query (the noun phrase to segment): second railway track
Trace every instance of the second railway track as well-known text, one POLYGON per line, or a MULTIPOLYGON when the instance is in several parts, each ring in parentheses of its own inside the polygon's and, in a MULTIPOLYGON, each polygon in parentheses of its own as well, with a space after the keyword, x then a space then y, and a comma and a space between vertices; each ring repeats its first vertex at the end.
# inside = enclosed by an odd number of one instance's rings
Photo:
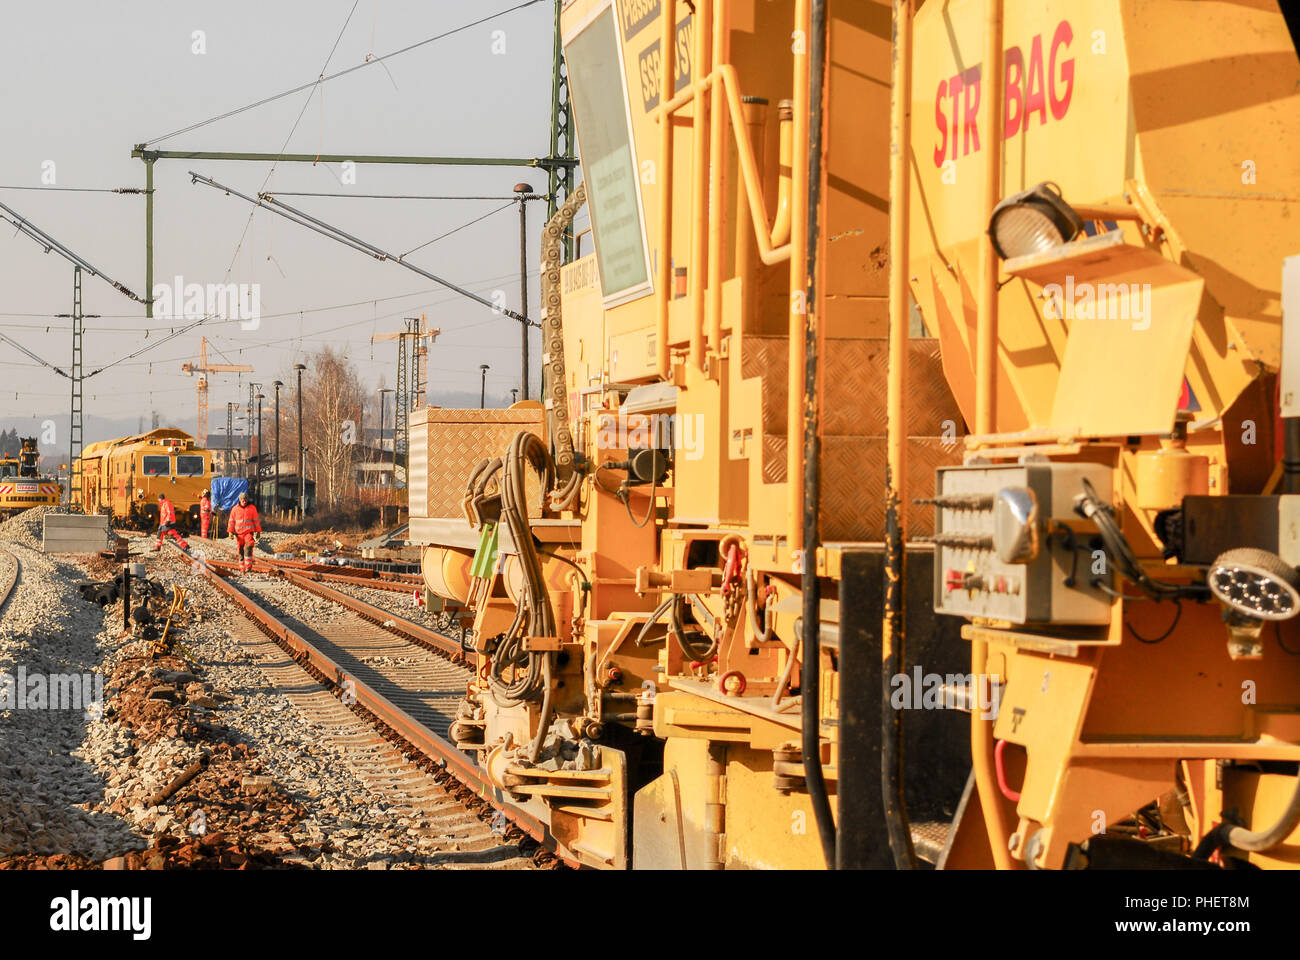
POLYGON ((532 816, 510 803, 474 760, 449 741, 447 732, 473 669, 457 639, 310 579, 315 572, 279 563, 260 563, 253 573, 235 579, 237 564, 213 557, 198 567, 211 583, 268 637, 327 688, 341 705, 366 718, 416 763, 441 777, 458 800, 480 813, 498 835, 525 835, 541 845, 540 863, 559 862, 544 852, 555 848, 545 827, 532 816))

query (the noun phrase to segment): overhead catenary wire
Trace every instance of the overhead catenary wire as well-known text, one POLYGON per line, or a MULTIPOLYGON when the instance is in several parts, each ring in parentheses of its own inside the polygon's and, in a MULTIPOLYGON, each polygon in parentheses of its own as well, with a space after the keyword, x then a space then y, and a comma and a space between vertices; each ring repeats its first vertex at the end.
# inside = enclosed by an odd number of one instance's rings
POLYGON ((399 255, 399 259, 404 258, 437 242, 453 235, 496 214, 513 207, 516 201, 512 200, 484 214, 439 235, 399 255))
POLYGON ((122 195, 132 194, 143 195, 147 192, 145 188, 131 187, 103 188, 74 187, 51 185, 0 185, 0 190, 32 191, 72 192, 117 194, 122 195))
MULTIPOLYGON (((358 301, 314 307, 300 308, 262 315, 263 320, 283 318, 346 309, 427 295, 431 293, 439 292, 441 288, 427 288, 408 293, 371 298, 358 301)), ((107 332, 149 332, 174 329, 175 323, 165 323, 142 327, 115 327, 107 332)), ((53 331, 71 329, 65 324, 25 324, 5 323, 6 327, 11 328, 53 331)), ((47 313, 10 313, 0 312, 0 317, 38 319, 57 318, 62 315, 47 313)), ((471 284, 488 284, 515 278, 517 273, 512 272, 472 281, 471 284)), ((208 321, 209 326, 231 323, 242 323, 246 321, 236 318, 217 318, 208 321)), ((137 314, 101 314, 102 319, 137 319, 137 314)), ((380 315, 377 319, 382 319, 421 308, 417 306, 404 308, 389 314, 380 315)), ((426 305, 450 302, 453 298, 445 298, 426 305)), ((538 277, 539 271, 531 271, 528 277, 533 278, 538 277)))
POLYGON ((68 375, 64 370, 45 360, 18 342, 12 339, 3 333, 0 333, 0 341, 6 342, 41 366, 51 369, 56 373, 66 378, 68 375))
POLYGON ((270 190, 264 192, 267 197, 289 196, 304 197, 362 199, 411 200, 452 201, 507 201, 516 202, 518 198, 501 195, 445 195, 373 194, 354 193, 270 190))
POLYGON ((401 257, 354 236, 289 205, 268 197, 253 198, 195 171, 189 171, 192 182, 204 184, 267 210, 380 261, 392 261, 451 290, 520 322, 531 323, 526 318, 516 312, 498 305, 431 272, 405 261, 401 257))
MULTIPOLYGON (((320 70, 316 83, 310 85, 311 91, 305 100, 278 153, 283 154, 302 120, 315 94, 324 80, 324 75, 355 12, 360 0, 355 0, 320 70)), ((227 279, 231 275, 252 225, 255 211, 250 211, 226 271, 227 279)), ((260 189, 264 191, 273 178, 278 164, 278 159, 270 167, 260 189)), ((252 251, 250 246, 250 272, 251 270, 252 251)))
POLYGON ((144 346, 137 350, 105 365, 85 375, 87 379, 125 362, 140 356, 144 353, 154 349, 192 330, 210 319, 212 314, 198 319, 191 323, 177 329, 167 336, 144 346))
POLYGON ((0 220, 11 224, 21 233, 45 248, 46 253, 55 252, 74 265, 103 280, 131 299, 141 303, 146 302, 124 285, 113 279, 67 247, 42 230, 29 220, 7 205, 0 203, 0 220))
POLYGON ((541 0, 526 0, 517 5, 452 29, 443 32, 378 57, 369 57, 361 63, 327 76, 321 70, 321 75, 312 81, 173 131, 169 133, 141 142, 141 147, 160 143, 173 137, 199 129, 210 124, 274 102, 302 91, 310 89, 352 73, 374 64, 378 64, 432 43, 455 35, 501 17, 541 2, 541 0))

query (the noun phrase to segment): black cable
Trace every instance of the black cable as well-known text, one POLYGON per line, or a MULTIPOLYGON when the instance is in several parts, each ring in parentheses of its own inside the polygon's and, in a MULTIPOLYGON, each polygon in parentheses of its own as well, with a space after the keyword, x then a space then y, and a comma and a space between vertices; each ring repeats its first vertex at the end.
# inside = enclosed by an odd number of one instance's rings
POLYGON ((1138 633, 1127 620, 1124 625, 1136 640, 1144 644, 1153 645, 1161 643, 1171 635, 1177 626, 1181 618, 1182 612, 1181 600, 1175 597, 1172 601, 1176 609, 1175 617, 1167 629, 1160 636, 1153 638, 1147 638, 1138 633))
POLYGON ((1073 531, 1064 524, 1058 521, 1056 527, 1057 532, 1061 534, 1062 547, 1070 551, 1072 558, 1071 570, 1068 576, 1063 580, 1063 585, 1071 589, 1075 587, 1077 580, 1078 558, 1079 547, 1073 531))
POLYGON ((655 508, 655 501, 657 485, 652 479, 650 495, 646 514, 639 523, 631 512, 630 503, 630 496, 626 489, 621 490, 619 496, 632 523, 639 529, 643 528, 651 521, 655 508))
POLYGON ((646 643, 645 638, 649 631, 662 617, 675 601, 675 595, 670 595, 652 612, 634 640, 634 646, 643 647, 646 643))
POLYGON ((569 566, 580 576, 580 588, 582 592, 581 607, 578 613, 579 616, 585 614, 592 586, 581 567, 571 560, 556 553, 542 553, 540 556, 557 560, 569 566))
POLYGON ((1140 561, 1134 553, 1113 515, 1113 507, 1101 500, 1091 482, 1085 477, 1081 482, 1084 494, 1075 511, 1096 524, 1106 552, 1115 563, 1121 575, 1133 583, 1151 599, 1182 598, 1204 600, 1210 596, 1208 586, 1202 583, 1179 584, 1153 579, 1142 569, 1140 561))
POLYGON ((1300 656, 1300 650, 1293 650, 1287 647, 1283 641, 1280 630, 1280 623, 1274 620, 1273 624, 1277 643, 1280 648, 1287 654, 1295 656, 1300 656))
MULTIPOLYGON (((821 468, 820 408, 818 404, 820 324, 807 323, 804 330, 805 352, 803 376, 804 408, 802 439, 804 445, 802 602, 803 612, 803 649, 800 684, 802 693, 801 710, 800 752, 805 772, 805 783, 827 869, 837 868, 837 830, 830 804, 821 755, 821 671, 820 638, 821 586, 814 557, 820 542, 821 468)), ((809 142, 795 145, 797 150, 807 149, 808 162, 806 250, 792 252, 792 257, 805 256, 806 304, 817 305, 818 249, 821 240, 820 201, 824 114, 823 98, 827 60, 828 23, 825 0, 812 0, 809 20, 811 31, 808 57, 809 87, 809 142)), ((886 814, 892 849, 910 848, 910 836, 895 817, 886 814)), ((889 761, 885 756, 890 747, 882 748, 882 776, 889 761)), ((796 423, 788 424, 792 444, 796 423)), ((883 800, 892 811, 892 796, 883 800)))
MULTIPOLYGON (((699 642, 689 638, 683 623, 682 612, 686 599, 683 595, 674 594, 670 608, 669 631, 673 636, 682 652, 690 662, 708 663, 718 651, 718 636, 710 637, 706 646, 702 649, 694 645, 699 642)), ((694 631, 695 636, 709 636, 699 631, 694 631)))

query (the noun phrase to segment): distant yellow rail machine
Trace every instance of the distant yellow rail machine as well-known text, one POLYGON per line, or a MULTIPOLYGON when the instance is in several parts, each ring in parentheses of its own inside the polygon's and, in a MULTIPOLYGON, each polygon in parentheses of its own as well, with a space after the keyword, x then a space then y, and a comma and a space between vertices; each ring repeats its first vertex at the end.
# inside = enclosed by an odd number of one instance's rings
POLYGON ((80 461, 81 483, 72 486, 72 504, 88 513, 110 515, 123 524, 146 528, 156 527, 158 515, 158 494, 165 494, 175 507, 179 524, 186 529, 198 529, 200 493, 211 486, 212 464, 210 451, 197 446, 189 434, 176 428, 159 428, 143 434, 93 443, 85 447, 80 461))
MULTIPOLYGON (((583 181, 543 233, 545 397, 503 411, 418 410, 411 442, 410 537, 422 546, 429 593, 468 626, 479 669, 450 733, 510 801, 530 811, 568 857, 597 867, 817 867, 914 865, 916 856, 945 868, 1191 865, 1249 860, 1266 868, 1300 863, 1300 431, 1285 457, 1278 382, 1283 363, 1283 259, 1300 252, 1300 62, 1276 3, 1188 4, 1172 0, 572 0, 561 23, 583 181), (561 266, 560 241, 584 202, 592 225, 584 256, 561 266)), ((1281 390, 1283 414, 1300 415, 1300 383, 1281 390)))
POLYGON ((0 450, 0 520, 25 510, 45 506, 57 506, 61 500, 62 486, 55 477, 42 475, 39 468, 39 452, 35 438, 21 438, 19 450, 15 456, 0 450))

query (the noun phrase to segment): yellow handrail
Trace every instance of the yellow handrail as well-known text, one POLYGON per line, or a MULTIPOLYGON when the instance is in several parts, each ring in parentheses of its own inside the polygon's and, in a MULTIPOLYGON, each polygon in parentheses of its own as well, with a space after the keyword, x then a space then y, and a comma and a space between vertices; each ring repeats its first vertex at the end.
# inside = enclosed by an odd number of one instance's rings
MULTIPOLYGON (((662 126, 658 167, 656 174, 660 189, 660 203, 661 207, 656 290, 657 331, 656 356, 659 375, 664 380, 671 379, 671 366, 668 346, 669 328, 669 301, 672 278, 671 248, 673 212, 672 208, 673 184, 673 125, 671 119, 662 126)), ((676 2, 670 0, 662 5, 661 62, 661 102, 666 103, 673 93, 674 75, 671 53, 675 48, 675 26, 676 2)))
MULTIPOLYGON (((656 120, 660 122, 693 99, 696 86, 708 87, 721 82, 725 96, 724 101, 738 153, 738 164, 746 195, 762 262, 768 266, 787 261, 791 255, 788 237, 782 238, 778 232, 783 219, 781 210, 773 227, 768 227, 768 214, 757 169, 757 163, 752 144, 746 131, 738 79, 734 66, 720 63, 711 74, 684 89, 672 102, 656 110, 656 120)), ((789 231, 788 214, 786 214, 785 233, 789 231)), ((673 129, 668 123, 665 127, 666 134, 673 129)), ((661 155, 663 151, 663 141, 661 137, 661 155)))
MULTIPOLYGON (((692 321, 690 348, 691 363, 698 369, 704 369, 705 281, 709 205, 711 201, 710 194, 709 145, 703 120, 707 97, 711 95, 713 84, 698 84, 694 86, 691 151, 692 163, 690 237, 690 256, 688 274, 688 291, 692 321)), ((711 73, 709 59, 711 47, 712 7, 708 0, 702 0, 695 12, 695 31, 694 70, 700 73, 711 73)))
MULTIPOLYGON (((709 331, 709 348, 715 355, 721 352, 723 245, 726 216, 726 180, 725 147, 722 108, 717 95, 717 84, 709 84, 710 150, 709 161, 710 178, 708 196, 711 207, 708 258, 708 283, 709 297, 707 308, 709 331)), ((716 66, 727 62, 729 51, 729 21, 726 0, 713 0, 713 14, 711 63, 716 66)))
MULTIPOLYGON (((704 365, 704 269, 707 261, 710 291, 709 344, 716 351, 721 344, 721 245, 710 238, 715 255, 706 259, 702 241, 710 203, 721 205, 722 166, 720 136, 715 136, 710 151, 712 172, 703 172, 706 143, 700 128, 705 93, 715 114, 725 106, 761 262, 769 266, 790 260, 789 354, 787 428, 787 479, 790 504, 788 538, 792 551, 802 547, 802 445, 796 432, 802 417, 806 275, 804 257, 791 255, 805 246, 806 218, 798 215, 807 194, 808 156, 798 145, 807 143, 809 84, 806 47, 810 13, 808 0, 796 0, 793 76, 794 99, 789 158, 791 173, 788 189, 782 191, 776 221, 770 226, 752 143, 748 135, 736 71, 730 63, 715 62, 707 74, 701 73, 706 40, 710 40, 720 62, 726 51, 711 36, 714 29, 726 37, 725 4, 697 7, 696 61, 698 78, 674 95, 674 72, 670 65, 662 70, 660 104, 654 115, 661 128, 659 170, 661 208, 656 296, 657 320, 657 366, 662 379, 672 379, 668 346, 670 293, 672 278, 672 199, 673 115, 688 103, 694 104, 690 290, 692 311, 691 358, 698 368, 704 365), (720 84, 724 95, 720 105, 715 91, 720 84), (711 13, 718 9, 718 23, 713 25, 711 13)), ((676 2, 663 3, 661 51, 674 48, 676 2)), ((711 131, 721 131, 722 118, 713 118, 711 131)), ((783 158, 787 140, 782 130, 783 158)))

